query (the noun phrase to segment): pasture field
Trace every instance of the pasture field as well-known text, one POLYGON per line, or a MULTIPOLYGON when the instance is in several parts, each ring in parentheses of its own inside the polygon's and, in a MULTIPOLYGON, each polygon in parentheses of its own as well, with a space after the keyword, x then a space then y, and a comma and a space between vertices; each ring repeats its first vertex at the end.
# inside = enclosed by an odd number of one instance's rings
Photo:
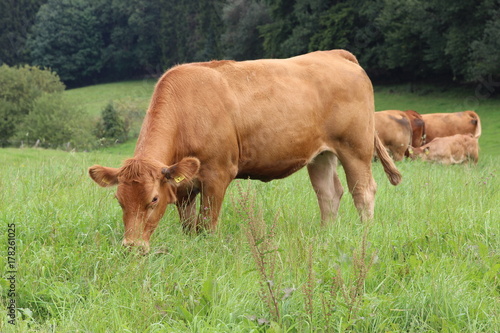
MULTIPOLYGON (((480 159, 477 165, 445 166, 406 161, 396 163, 403 175, 403 182, 396 187, 391 186, 378 162, 372 168, 378 187, 374 219, 369 223, 360 223, 350 195, 343 195, 338 220, 324 227, 319 224, 319 209, 305 169, 288 178, 268 183, 240 180, 232 183, 225 198, 218 230, 214 234, 187 235, 182 232, 175 209, 170 206, 151 240, 151 253, 143 257, 120 246, 123 232, 121 210, 114 197, 114 189, 101 189, 87 176, 87 168, 93 164, 117 166, 133 153, 133 143, 88 153, 30 149, 0 149, 0 209, 1 233, 0 243, 2 275, 0 281, 0 332, 500 332, 500 186, 498 169, 500 154, 498 139, 500 124, 499 100, 476 98, 476 108, 483 121, 480 159), (16 296, 16 326, 10 325, 7 308, 11 301, 12 280, 16 296), (8 253, 11 240, 15 242, 15 254, 8 253), (8 264, 15 257, 15 274, 8 264), (14 223, 14 236, 8 234, 14 223)), ((466 96, 453 92, 414 94, 392 87, 376 88, 377 109, 414 109, 421 112, 460 111, 466 96)), ((98 97, 90 96, 88 108, 96 108, 98 97)), ((343 170, 339 168, 341 183, 347 188, 343 170)), ((105 94, 94 88, 89 94, 105 94)), ((110 99, 103 97, 104 106, 110 99)))
MULTIPOLYGON (((193 236, 182 233, 174 207, 170 207, 153 237, 151 255, 140 256, 120 248, 122 233, 121 210, 114 199, 114 190, 100 188, 87 177, 86 167, 95 163, 117 166, 126 155, 105 153, 66 153, 57 151, 4 149, 0 151, 2 236, 0 266, 7 267, 7 224, 15 223, 16 261, 17 326, 10 325, 4 311, 0 325, 0 332, 369 332, 494 332, 499 330, 500 215, 499 204, 498 157, 484 157, 477 166, 444 166, 410 162, 397 163, 405 179, 397 188, 390 185, 379 163, 373 166, 378 186, 375 218, 371 224, 360 224, 349 194, 344 196, 337 221, 323 228, 319 222, 319 211, 305 169, 284 180, 271 182, 236 181, 231 185, 224 203, 220 227, 216 233, 193 236), (263 279, 252 254, 252 248, 261 250, 267 279, 271 280, 279 313, 275 314, 261 296, 263 279), (252 247, 246 233, 258 229, 259 215, 273 233, 252 247), (258 320, 272 323, 259 325, 258 320)), ((9 282, 2 276, 2 309, 7 307, 9 282)))
POLYGON ((110 101, 128 101, 138 103, 146 109, 152 94, 154 87, 156 83, 156 79, 145 79, 143 80, 136 80, 94 85, 85 87, 66 90, 65 95, 73 104, 82 106, 88 113, 91 117, 98 116, 110 101))

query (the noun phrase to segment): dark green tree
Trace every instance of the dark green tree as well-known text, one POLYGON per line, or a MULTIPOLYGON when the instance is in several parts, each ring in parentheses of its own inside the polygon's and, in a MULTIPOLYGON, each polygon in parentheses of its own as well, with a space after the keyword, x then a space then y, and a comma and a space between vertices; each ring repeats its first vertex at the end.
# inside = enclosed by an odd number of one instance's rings
POLYGON ((225 31, 221 37, 225 52, 225 56, 237 60, 256 59, 264 57, 264 51, 262 45, 263 39, 259 33, 258 27, 262 25, 270 23, 270 15, 268 6, 263 1, 253 0, 230 0, 223 6, 223 20, 225 24, 225 31))
POLYGON ((104 45, 94 2, 86 0, 50 0, 41 7, 37 15, 36 22, 33 28, 33 32, 28 41, 28 45, 31 51, 32 62, 36 65, 49 67, 56 71, 63 81, 72 85, 79 85, 91 82, 93 77, 100 72, 103 66, 102 50, 104 45))
POLYGON ((295 16, 293 15, 294 7, 296 0, 268 0, 271 13, 271 21, 270 23, 259 26, 259 31, 264 40, 263 41, 263 46, 266 57, 273 58, 284 58, 293 55, 290 51, 283 48, 282 45, 287 38, 291 35, 294 26, 297 26, 297 22, 295 16))
MULTIPOLYGON (((491 1, 484 1, 484 31, 475 37, 471 44, 471 54, 468 65, 468 72, 466 73, 468 80, 477 80, 486 77, 497 80, 500 76, 500 0, 495 0, 491 1)), ((496 87, 498 87, 498 83, 496 83, 496 87)))
POLYGON ((376 24, 383 37, 382 47, 378 56, 380 65, 393 72, 404 73, 404 78, 411 79, 442 77, 463 81, 470 79, 471 67, 476 67, 472 57, 477 56, 483 58, 484 51, 491 40, 487 42, 494 30, 494 22, 498 21, 498 14, 494 7, 498 8, 498 0, 483 1, 421 0, 408 1, 400 0, 385 0, 380 13, 376 18, 376 24))
POLYGON ((33 64, 51 67, 67 83, 74 86, 100 81, 132 78, 148 74, 158 75, 168 67, 180 63, 225 58, 241 60, 266 57, 283 58, 316 50, 342 48, 352 51, 372 77, 393 80, 417 80, 437 77, 467 82, 478 77, 499 77, 498 52, 500 0, 371 0, 165 0, 0 0, 0 61, 15 63, 26 61, 27 55, 31 55, 33 64), (44 2, 37 14, 35 25, 31 28, 33 13, 44 2), (30 31, 32 32, 27 43, 23 42, 30 31))
POLYGON ((162 66, 169 67, 179 63, 183 63, 188 61, 192 61, 195 50, 195 37, 194 30, 196 26, 196 14, 195 16, 196 1, 188 0, 160 0, 162 8, 161 15, 161 24, 159 28, 160 34, 161 60, 162 66))
POLYGON ((11 66, 21 64, 29 63, 30 59, 28 50, 26 48, 26 41, 31 27, 35 21, 35 17, 41 5, 47 2, 47 0, 0 0, 0 65, 4 63, 11 66))
POLYGON ((163 67, 169 67, 175 64, 196 61, 206 61, 214 59, 219 59, 223 57, 223 52, 220 37, 224 30, 221 16, 222 6, 223 2, 216 0, 205 0, 201 1, 189 0, 161 0, 161 8, 160 45, 162 49, 162 63, 163 67))
POLYGON ((360 23, 358 9, 365 2, 357 0, 334 1, 328 0, 302 0, 286 1, 276 0, 269 3, 271 10, 272 22, 261 26, 260 30, 264 39, 264 47, 267 56, 286 57, 318 50, 341 48, 351 49, 358 28, 354 23, 360 23))
POLYGON ((302 54, 318 49, 310 47, 312 37, 319 29, 320 14, 328 8, 326 1, 322 0, 295 0, 292 15, 291 14, 293 24, 290 33, 281 45, 282 49, 287 50, 289 56, 302 54))
MULTIPOLYGON (((426 17, 431 5, 429 2, 425 3, 419 0, 414 1, 396 0, 386 0, 382 9, 376 19, 377 26, 383 35, 383 47, 379 49, 378 57, 382 68, 389 71, 414 78, 424 75, 427 68, 424 59, 424 54, 430 50, 426 39, 422 37, 435 28, 435 24, 432 19, 426 17)), ((438 29, 436 32, 436 38, 443 38, 441 33, 438 29)))
POLYGON ((356 30, 355 20, 357 13, 349 2, 339 2, 323 12, 323 8, 317 9, 322 13, 317 16, 317 20, 320 24, 315 28, 316 32, 313 32, 309 43, 309 50, 325 50, 339 48, 349 48, 354 40, 354 33, 356 30))
POLYGON ((124 79, 151 73, 161 61, 160 33, 157 29, 160 25, 161 10, 159 1, 133 0, 114 1, 110 0, 100 0, 96 9, 99 20, 99 27, 104 45, 102 55, 103 68, 101 72, 102 79, 111 80, 124 79))
POLYGON ((223 57, 221 42, 220 38, 224 30, 223 27, 223 23, 221 15, 223 2, 216 0, 199 0, 196 17, 197 17, 196 28, 194 32, 197 38, 196 43, 195 61, 205 61, 215 59, 219 59, 223 57))

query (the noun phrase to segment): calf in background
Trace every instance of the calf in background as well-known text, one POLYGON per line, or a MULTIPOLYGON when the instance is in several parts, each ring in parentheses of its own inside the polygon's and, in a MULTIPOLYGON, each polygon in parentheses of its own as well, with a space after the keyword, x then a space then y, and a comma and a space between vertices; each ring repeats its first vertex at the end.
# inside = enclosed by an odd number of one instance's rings
POLYGON ((471 134, 455 134, 457 135, 436 138, 427 144, 417 148, 410 148, 409 150, 411 159, 420 159, 424 161, 441 163, 446 165, 459 164, 470 161, 477 163, 479 156, 479 150, 478 139, 471 134))

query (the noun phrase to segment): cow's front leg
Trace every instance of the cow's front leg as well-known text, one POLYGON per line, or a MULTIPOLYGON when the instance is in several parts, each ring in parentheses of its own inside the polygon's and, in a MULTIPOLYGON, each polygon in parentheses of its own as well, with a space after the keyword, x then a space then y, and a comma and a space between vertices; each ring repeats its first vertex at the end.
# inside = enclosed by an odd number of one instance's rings
POLYGON ((196 213, 196 201, 195 201, 197 194, 201 191, 197 188, 190 188, 188 189, 179 189, 177 193, 177 200, 176 204, 183 229, 186 233, 195 232, 196 230, 196 222, 197 218, 196 213))
POLYGON ((197 229, 200 230, 214 231, 217 225, 218 219, 225 194, 227 188, 232 179, 231 177, 227 176, 225 177, 221 177, 212 181, 206 181, 202 184, 201 197, 200 212, 197 223, 197 229))

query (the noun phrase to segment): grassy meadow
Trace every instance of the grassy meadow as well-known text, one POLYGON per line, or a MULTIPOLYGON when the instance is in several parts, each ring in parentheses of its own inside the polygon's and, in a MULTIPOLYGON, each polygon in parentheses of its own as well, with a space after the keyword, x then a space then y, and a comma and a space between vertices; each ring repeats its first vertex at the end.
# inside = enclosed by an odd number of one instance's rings
MULTIPOLYGON (((187 235, 182 232, 175 209, 170 206, 151 241, 151 254, 143 256, 124 250, 120 245, 123 232, 121 210, 114 197, 114 190, 100 188, 87 176, 87 168, 94 164, 117 166, 133 153, 133 142, 99 151, 66 153, 61 151, 33 149, 0 149, 0 217, 2 229, 0 265, 6 272, 0 279, 0 302, 3 309, 8 307, 10 282, 5 276, 8 271, 8 224, 15 224, 16 264, 15 288, 17 305, 15 326, 11 325, 5 311, 0 314, 0 332, 500 332, 500 187, 498 168, 500 161, 500 99, 477 98, 475 91, 426 91, 408 92, 404 86, 376 88, 377 109, 413 109, 420 112, 445 112, 475 109, 482 118, 481 156, 478 165, 445 166, 406 161, 396 163, 403 175, 403 182, 395 187, 390 185, 379 163, 374 163, 373 170, 378 187, 374 220, 366 224, 360 223, 350 195, 344 194, 337 220, 325 227, 320 227, 318 206, 305 169, 286 179, 267 183, 240 180, 232 183, 225 198, 218 230, 214 234, 187 235)), ((67 95, 95 115, 111 100, 122 98, 148 99, 154 86, 149 80, 69 90, 67 95)), ((339 168, 342 184, 347 187, 343 171, 339 168)))
POLYGON ((98 116, 105 107, 110 101, 126 101, 137 102, 146 109, 156 83, 156 79, 146 79, 140 80, 127 81, 89 86, 65 91, 65 95, 73 104, 82 106, 87 111, 90 116, 98 116))

